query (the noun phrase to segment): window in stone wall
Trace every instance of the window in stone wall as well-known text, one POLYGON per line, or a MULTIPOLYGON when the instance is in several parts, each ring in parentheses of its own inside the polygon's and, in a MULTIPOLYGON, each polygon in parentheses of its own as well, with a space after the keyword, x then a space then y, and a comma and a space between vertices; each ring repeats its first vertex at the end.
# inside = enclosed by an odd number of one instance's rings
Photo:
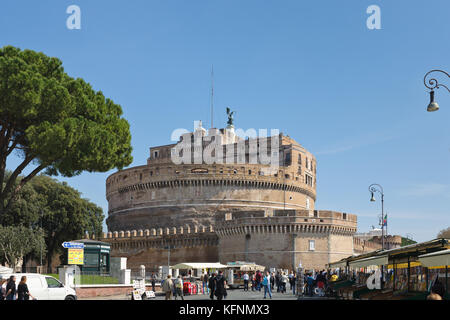
POLYGON ((248 170, 248 175, 251 175, 252 173, 252 171, 250 170, 248 170))
POLYGON ((347 218, 347 214, 345 213, 343 213, 343 219, 346 220, 347 218))
POLYGON ((232 219, 232 213, 226 213, 225 216, 225 221, 233 220, 232 219))
POLYGON ((315 251, 315 240, 309 240, 309 250, 311 251, 315 251))

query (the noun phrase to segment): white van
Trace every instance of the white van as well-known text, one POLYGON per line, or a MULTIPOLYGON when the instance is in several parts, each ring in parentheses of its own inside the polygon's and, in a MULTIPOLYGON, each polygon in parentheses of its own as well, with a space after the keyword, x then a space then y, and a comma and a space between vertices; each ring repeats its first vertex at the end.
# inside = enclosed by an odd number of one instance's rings
POLYGON ((16 288, 20 282, 22 275, 27 277, 26 285, 27 284, 30 294, 38 300, 76 300, 77 298, 75 290, 69 287, 64 286, 61 282, 54 277, 40 274, 32 273, 12 273, 8 274, 0 274, 0 278, 5 279, 9 279, 12 274, 16 277, 16 288))

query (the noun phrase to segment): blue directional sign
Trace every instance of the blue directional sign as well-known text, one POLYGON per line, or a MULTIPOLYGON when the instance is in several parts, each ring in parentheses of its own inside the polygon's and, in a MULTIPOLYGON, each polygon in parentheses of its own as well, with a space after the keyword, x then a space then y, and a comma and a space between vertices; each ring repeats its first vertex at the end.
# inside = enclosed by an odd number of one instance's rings
POLYGON ((71 242, 65 242, 61 245, 65 248, 82 249, 84 249, 84 245, 83 243, 71 242))

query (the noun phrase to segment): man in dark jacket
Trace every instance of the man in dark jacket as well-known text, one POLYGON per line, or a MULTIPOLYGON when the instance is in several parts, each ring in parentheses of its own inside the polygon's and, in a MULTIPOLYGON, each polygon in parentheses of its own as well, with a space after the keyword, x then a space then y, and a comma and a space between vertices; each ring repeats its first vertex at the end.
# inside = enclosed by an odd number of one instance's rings
POLYGON ((214 300, 214 296, 216 288, 216 277, 214 272, 208 280, 208 285, 210 292, 210 299, 213 300, 214 300))
POLYGON ((278 271, 275 277, 275 281, 277 288, 277 292, 280 292, 281 281, 281 277, 279 272, 278 271))
POLYGON ((261 291, 261 286, 262 276, 259 270, 258 272, 257 270, 256 275, 256 289, 259 291, 261 291))
POLYGON ((225 283, 225 279, 222 273, 222 271, 219 271, 219 274, 216 276, 215 281, 215 295, 217 296, 217 300, 222 300, 222 299, 226 294, 225 283))

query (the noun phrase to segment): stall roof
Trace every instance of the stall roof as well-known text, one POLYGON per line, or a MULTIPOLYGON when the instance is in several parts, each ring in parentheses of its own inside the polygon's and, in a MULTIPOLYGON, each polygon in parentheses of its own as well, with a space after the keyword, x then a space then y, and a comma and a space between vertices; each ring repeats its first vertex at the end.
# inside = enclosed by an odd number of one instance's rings
POLYGON ((186 263, 180 263, 173 266, 171 267, 174 269, 225 269, 229 267, 218 262, 217 263, 199 262, 192 263, 188 262, 184 262, 186 263))
POLYGON ((424 242, 387 250, 378 250, 356 256, 351 256, 328 264, 330 267, 345 266, 347 262, 353 266, 357 266, 356 262, 367 258, 367 263, 369 262, 373 263, 377 260, 370 261, 369 258, 380 258, 379 262, 384 262, 383 259, 388 258, 388 259, 393 258, 397 259, 400 256, 416 256, 422 253, 439 252, 446 249, 450 248, 450 239, 440 238, 424 242))
POLYGON ((427 267, 446 266, 450 265, 450 249, 445 250, 432 253, 422 255, 418 257, 422 265, 427 267))
POLYGON ((358 260, 350 262, 348 266, 356 268, 361 268, 369 266, 373 266, 386 265, 388 264, 388 257, 387 255, 383 255, 381 256, 377 256, 358 260))

